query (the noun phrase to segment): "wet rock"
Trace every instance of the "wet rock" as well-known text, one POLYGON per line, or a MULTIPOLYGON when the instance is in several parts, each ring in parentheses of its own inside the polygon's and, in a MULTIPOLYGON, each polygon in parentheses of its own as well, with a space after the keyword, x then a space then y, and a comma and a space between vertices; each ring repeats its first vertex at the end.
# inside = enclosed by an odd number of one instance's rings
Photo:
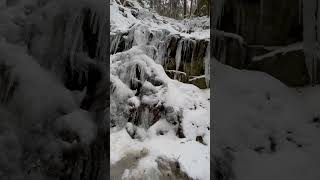
POLYGON ((9 101, 13 96, 19 84, 19 82, 17 78, 11 71, 13 67, 5 64, 6 63, 0 63, 0 104, 3 104, 1 105, 8 103, 9 101))
POLYGON ((130 8, 134 8, 134 4, 132 2, 124 0, 126 1, 123 2, 123 6, 130 8))
POLYGON ((207 144, 205 143, 202 136, 197 136, 196 138, 196 142, 197 141, 202 144, 205 145, 207 144))
POLYGON ((120 5, 119 7, 119 12, 120 10, 123 14, 124 12, 124 7, 123 9, 120 5))
POLYGON ((205 89, 209 87, 207 86, 205 77, 201 77, 203 78, 198 78, 194 80, 190 81, 189 79, 189 83, 190 82, 201 89, 205 89))
POLYGON ((196 40, 196 42, 195 46, 193 50, 192 61, 191 65, 192 67, 190 72, 190 76, 200 76, 205 74, 204 59, 206 55, 206 51, 208 47, 209 44, 209 40, 207 39, 202 39, 200 40, 196 40))
POLYGON ((170 35, 168 38, 167 42, 168 46, 167 44, 168 48, 167 49, 168 58, 175 58, 176 52, 178 45, 178 43, 181 38, 179 35, 170 35))
POLYGON ((134 17, 137 17, 138 15, 138 11, 133 9, 132 8, 131 13, 134 17))
POLYGON ((186 173, 182 171, 182 170, 178 161, 174 161, 161 157, 159 157, 156 161, 158 165, 158 169, 160 170, 161 174, 159 178, 161 180, 188 180, 190 179, 186 173))
POLYGON ((148 154, 148 150, 147 149, 143 149, 143 150, 135 152, 132 152, 128 154, 123 158, 119 161, 114 164, 111 165, 110 170, 110 179, 113 180, 117 180, 122 179, 123 173, 124 175, 125 170, 129 170, 129 171, 137 167, 139 160, 144 157, 148 154))

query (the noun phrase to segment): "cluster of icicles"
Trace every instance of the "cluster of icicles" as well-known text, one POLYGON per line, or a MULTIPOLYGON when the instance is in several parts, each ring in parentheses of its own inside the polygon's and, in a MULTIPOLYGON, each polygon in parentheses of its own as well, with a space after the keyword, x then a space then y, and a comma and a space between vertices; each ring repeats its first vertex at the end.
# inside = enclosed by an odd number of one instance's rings
MULTIPOLYGON (((317 68, 319 59, 320 61, 320 44, 319 46, 320 40, 320 0, 300 0, 299 2, 300 8, 299 13, 299 21, 303 20, 303 45, 305 56, 305 60, 310 78, 312 84, 320 81, 317 79, 318 75, 317 68)), ((224 6, 225 0, 214 0, 213 23, 213 28, 218 29, 224 12, 224 6)), ((237 14, 236 12, 237 18, 237 30, 239 30, 239 26, 242 20, 244 14, 244 10, 240 2, 237 14)), ((264 10, 264 4, 263 0, 260 0, 260 14, 262 17, 264 10)), ((215 41, 214 38, 213 36, 213 41, 215 41)))
MULTIPOLYGON (((174 54, 175 63, 176 67, 175 70, 169 70, 175 73, 174 79, 177 79, 177 74, 181 73, 185 74, 184 72, 180 72, 178 68, 182 67, 184 62, 189 61, 191 62, 196 58, 194 57, 197 40, 189 38, 185 38, 175 34, 171 34, 165 30, 148 30, 147 26, 141 25, 134 25, 127 33, 120 32, 111 34, 110 54, 114 54, 118 52, 122 52, 128 50, 134 46, 139 46, 144 49, 146 54, 150 57, 155 60, 155 62, 164 66, 166 63, 170 55, 174 54), (172 40, 176 40, 177 46, 173 53, 171 48, 169 47, 172 40)), ((194 78, 205 78, 207 86, 209 88, 210 74, 210 43, 208 40, 208 44, 206 48, 205 53, 203 57, 203 65, 205 74, 194 78)))

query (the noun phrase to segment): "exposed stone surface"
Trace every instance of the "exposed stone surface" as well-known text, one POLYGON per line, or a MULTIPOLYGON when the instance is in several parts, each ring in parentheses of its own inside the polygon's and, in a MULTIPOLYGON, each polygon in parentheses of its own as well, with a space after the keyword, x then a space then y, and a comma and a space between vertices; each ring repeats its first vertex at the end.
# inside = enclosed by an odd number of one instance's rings
POLYGON ((224 12, 221 18, 221 25, 219 29, 224 31, 238 34, 244 37, 248 44, 261 44, 269 46, 285 45, 297 42, 302 40, 302 25, 299 20, 299 0, 267 0, 269 1, 255 0, 250 1, 246 0, 233 1, 235 0, 225 0, 224 12))
POLYGON ((224 63, 225 64, 232 66, 236 68, 243 68, 248 64, 247 49, 247 45, 240 36, 236 37, 239 35, 233 34, 227 34, 223 32, 217 32, 213 34, 215 34, 215 43, 213 47, 213 54, 219 61, 224 63))
POLYGON ((293 51, 283 54, 277 53, 273 56, 269 56, 257 62, 252 61, 254 57, 264 55, 270 52, 295 43, 303 41, 303 34, 302 23, 300 15, 300 7, 299 0, 287 1, 289 0, 271 0, 267 1, 257 0, 252 1, 242 0, 237 1, 229 0, 225 0, 224 11, 221 17, 221 22, 218 30, 224 33, 216 34, 215 39, 213 54, 220 62, 241 69, 246 69, 262 71, 267 73, 280 80, 288 86, 303 86, 309 84, 309 77, 305 63, 305 58, 303 50, 293 51))
POLYGON ((285 53, 286 54, 280 53, 270 57, 266 57, 258 61, 253 61, 249 66, 250 69, 262 71, 267 73, 278 79, 287 85, 292 86, 303 86, 309 83, 309 78, 307 68, 305 64, 304 52, 301 50, 296 50, 298 51, 293 51, 285 53))
MULTIPOLYGON (((146 45, 154 45, 158 51, 150 51, 148 47, 145 48, 148 54, 151 58, 156 59, 163 65, 167 73, 170 78, 178 80, 185 83, 190 83, 189 80, 194 76, 200 76, 205 74, 205 63, 206 51, 208 47, 209 43, 209 39, 194 39, 181 36, 177 34, 170 34, 170 32, 166 32, 156 30, 150 31, 146 31, 146 38, 147 40, 146 45), (181 57, 179 68, 176 62, 176 57, 177 53, 180 53, 181 57), (178 51, 178 47, 181 42, 181 52, 176 52, 178 51)), ((111 35, 111 46, 110 53, 114 54, 118 52, 122 52, 131 48, 132 46, 137 45, 134 34, 135 30, 139 30, 139 26, 129 30, 129 32, 120 32, 111 35)), ((208 88, 207 83, 197 82, 192 83, 201 88, 208 88)))

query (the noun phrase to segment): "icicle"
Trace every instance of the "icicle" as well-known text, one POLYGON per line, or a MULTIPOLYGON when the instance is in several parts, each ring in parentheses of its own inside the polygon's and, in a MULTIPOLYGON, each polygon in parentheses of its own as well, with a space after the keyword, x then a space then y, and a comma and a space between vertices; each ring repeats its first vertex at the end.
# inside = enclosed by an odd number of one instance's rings
MULTIPOLYGON (((183 40, 180 40, 178 44, 178 46, 176 52, 175 61, 176 67, 176 71, 178 71, 180 66, 181 57, 182 45, 183 40)), ((176 79, 176 74, 177 76, 176 72, 174 75, 174 79, 176 79)))
POLYGON ((142 112, 140 120, 141 122, 141 127, 145 128, 143 129, 148 129, 149 127, 149 123, 150 119, 149 121, 150 117, 149 116, 151 115, 151 111, 150 113, 148 108, 147 108, 142 112))
POLYGON ((135 61, 131 63, 130 63, 128 67, 127 68, 127 72, 128 72, 125 78, 123 79, 129 87, 133 88, 137 88, 139 83, 143 83, 144 82, 146 78, 145 79, 146 73, 145 75, 146 70, 145 69, 146 65, 144 62, 140 61, 135 61))
POLYGON ((315 55, 316 53, 316 24, 317 26, 315 14, 316 10, 319 7, 316 7, 316 1, 318 0, 304 0, 303 3, 303 25, 304 29, 303 34, 303 43, 306 60, 306 63, 310 78, 311 78, 311 83, 315 83, 315 76, 314 67, 316 59, 315 55))
POLYGON ((263 24, 264 8, 264 1, 262 0, 260 0, 260 24, 263 24))
POLYGON ((302 16, 303 18, 302 13, 303 13, 302 10, 303 6, 303 2, 302 1, 304 0, 299 0, 299 24, 302 24, 302 16))
POLYGON ((74 65, 73 61, 75 52, 77 51, 77 46, 78 48, 79 41, 83 35, 81 26, 82 27, 84 19, 80 11, 78 11, 70 18, 66 26, 65 37, 66 37, 64 41, 64 56, 66 57, 70 57, 71 64, 71 68, 74 69, 73 66, 74 65))
POLYGON ((119 34, 115 34, 115 35, 111 37, 110 52, 112 54, 118 53, 117 52, 117 51, 122 35, 120 32, 119 34))
POLYGON ((164 61, 166 57, 166 52, 167 46, 165 42, 158 42, 160 43, 156 46, 158 47, 157 56, 155 59, 156 59, 156 63, 163 65, 164 65, 164 61))
POLYGON ((100 9, 100 11, 98 12, 93 13, 94 19, 93 33, 97 34, 98 32, 98 40, 96 52, 96 56, 101 60, 106 60, 108 54, 107 47, 109 39, 107 39, 107 32, 108 34, 107 28, 107 24, 106 20, 107 15, 105 11, 100 9))
POLYGON ((317 1, 317 11, 316 9, 317 13, 316 21, 317 25, 317 33, 316 31, 317 35, 317 39, 316 40, 318 44, 320 41, 320 1, 318 0, 317 1))
POLYGON ((241 16, 241 8, 237 8, 236 11, 236 18, 235 16, 236 22, 236 33, 239 33, 240 32, 240 28, 241 16))
POLYGON ((206 54, 204 58, 205 76, 205 78, 207 87, 210 87, 210 43, 209 43, 206 49, 206 54))
POLYGON ((220 24, 221 18, 223 14, 224 8, 224 0, 215 0, 213 6, 214 7, 213 12, 213 28, 217 28, 220 24))
POLYGON ((190 40, 189 46, 190 50, 189 53, 191 51, 191 73, 194 71, 192 71, 194 68, 193 69, 194 64, 194 55, 196 48, 196 44, 197 44, 195 40, 190 40), (191 48, 192 46, 193 48, 194 49, 191 48))

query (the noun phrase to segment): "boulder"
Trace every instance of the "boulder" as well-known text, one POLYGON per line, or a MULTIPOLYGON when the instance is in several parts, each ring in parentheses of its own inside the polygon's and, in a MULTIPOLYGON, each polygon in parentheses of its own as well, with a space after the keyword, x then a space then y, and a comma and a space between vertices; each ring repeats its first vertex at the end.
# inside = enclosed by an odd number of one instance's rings
POLYGON ((291 51, 284 53, 283 52, 275 53, 271 56, 260 56, 259 61, 254 61, 249 65, 249 69, 254 70, 265 72, 281 81, 285 84, 289 86, 303 86, 309 84, 309 77, 307 68, 305 62, 305 57, 304 53, 302 49, 298 50, 291 51))

